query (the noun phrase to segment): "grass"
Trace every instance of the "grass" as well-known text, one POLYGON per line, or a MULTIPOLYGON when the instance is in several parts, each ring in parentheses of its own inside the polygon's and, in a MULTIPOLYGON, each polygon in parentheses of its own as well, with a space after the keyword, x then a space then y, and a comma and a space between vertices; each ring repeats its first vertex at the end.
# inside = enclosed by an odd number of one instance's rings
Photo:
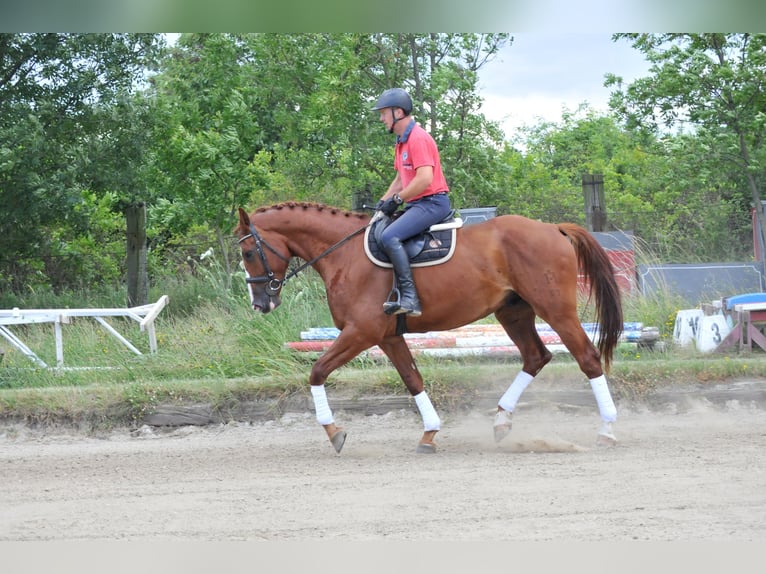
MULTIPOLYGON (((14 348, 4 344, 5 356, 0 365, 0 419, 31 424, 66 424, 96 428, 136 424, 160 404, 206 404, 223 409, 239 403, 309 394, 307 380, 313 359, 284 349, 284 342, 299 340, 301 331, 311 327, 332 325, 321 282, 310 272, 295 277, 284 289, 282 307, 267 315, 255 314, 249 307, 243 281, 226 281, 213 269, 196 284, 168 283, 164 292, 155 288, 152 300, 166 293, 171 302, 155 321, 159 353, 149 354, 148 339, 133 320, 115 318, 112 325, 145 354, 135 356, 92 319, 79 318, 63 327, 65 365, 90 368, 40 369, 14 348)), ((631 296, 624 299, 625 319, 657 327, 669 350, 661 353, 624 344, 616 352, 609 380, 615 396, 640 397, 664 385, 766 377, 766 354, 755 352, 749 355, 699 354, 693 350, 671 348, 675 316, 682 303, 661 293, 651 297, 631 296)), ((498 361, 422 357, 417 360, 431 396, 443 408, 465 404, 482 391, 504 389, 521 365, 514 358, 498 361)), ((391 364, 371 359, 358 359, 333 374, 327 384, 336 395, 350 396, 407 394, 391 364)), ((56 365, 52 324, 17 326, 12 330, 48 364, 56 365)), ((571 358, 561 354, 537 378, 552 381, 564 379, 587 382, 571 358)), ((87 308, 87 299, 59 305, 87 308)), ((46 307, 58 306, 47 296, 46 307)), ((583 308, 583 321, 589 320, 583 308)), ((25 306, 35 307, 33 300, 25 306)))

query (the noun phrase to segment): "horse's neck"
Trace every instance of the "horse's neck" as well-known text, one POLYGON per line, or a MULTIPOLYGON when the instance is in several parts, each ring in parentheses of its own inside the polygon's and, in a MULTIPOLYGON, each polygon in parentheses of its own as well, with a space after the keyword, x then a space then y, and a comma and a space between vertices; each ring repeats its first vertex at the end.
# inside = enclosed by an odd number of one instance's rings
POLYGON ((362 219, 350 219, 342 215, 331 215, 322 218, 317 217, 310 220, 300 221, 296 219, 291 227, 282 231, 288 240, 288 244, 292 253, 307 261, 319 257, 324 253, 365 226, 366 222, 362 219))

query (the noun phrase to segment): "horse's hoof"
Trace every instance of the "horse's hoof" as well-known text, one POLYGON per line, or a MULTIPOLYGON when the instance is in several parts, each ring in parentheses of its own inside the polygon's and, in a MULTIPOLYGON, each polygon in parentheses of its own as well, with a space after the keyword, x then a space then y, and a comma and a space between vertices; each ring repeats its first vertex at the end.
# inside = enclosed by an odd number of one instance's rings
POLYGON ((616 437, 612 434, 606 434, 598 433, 596 440, 596 447, 608 448, 616 446, 617 442, 616 437))
POLYGON ((496 443, 499 443, 509 435, 511 430, 511 425, 497 425, 493 427, 494 433, 494 439, 496 443))
POLYGON ((606 421, 602 421, 601 427, 597 435, 596 442, 596 447, 613 447, 617 444, 617 440, 612 431, 612 422, 606 421))
POLYGON ((415 451, 420 454, 432 454, 436 453, 436 445, 432 443, 419 443, 415 451))
POLYGON ((496 443, 500 442, 510 433, 512 426, 511 417, 512 419, 512 413, 504 410, 498 410, 495 416, 494 424, 493 428, 494 432, 494 439, 496 443))
POLYGON ((347 435, 346 431, 342 430, 338 430, 330 439, 330 441, 335 449, 336 453, 340 453, 344 445, 347 435))

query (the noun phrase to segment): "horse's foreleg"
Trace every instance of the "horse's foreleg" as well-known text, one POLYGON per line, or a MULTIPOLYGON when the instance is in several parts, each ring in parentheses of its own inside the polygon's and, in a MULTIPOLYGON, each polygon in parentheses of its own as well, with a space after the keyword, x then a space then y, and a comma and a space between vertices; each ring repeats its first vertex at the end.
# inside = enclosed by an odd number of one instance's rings
POLYGON ((329 406, 327 398, 324 384, 321 385, 311 385, 311 391, 315 407, 316 419, 324 428, 330 441, 338 454, 345 443, 347 432, 336 425, 333 414, 329 406))
POLYGON ((413 397, 423 420, 424 433, 417 447, 417 453, 432 453, 436 452, 435 436, 440 429, 441 421, 427 393, 424 389, 422 376, 421 376, 406 342, 402 336, 391 336, 378 344, 391 361, 409 391, 413 397))
POLYGON ((325 353, 316 361, 312 367, 309 380, 317 420, 324 428, 330 441, 337 453, 340 453, 345 443, 347 432, 337 425, 327 399, 325 383, 330 373, 349 362, 362 351, 370 346, 360 342, 361 338, 350 330, 344 330, 325 353))

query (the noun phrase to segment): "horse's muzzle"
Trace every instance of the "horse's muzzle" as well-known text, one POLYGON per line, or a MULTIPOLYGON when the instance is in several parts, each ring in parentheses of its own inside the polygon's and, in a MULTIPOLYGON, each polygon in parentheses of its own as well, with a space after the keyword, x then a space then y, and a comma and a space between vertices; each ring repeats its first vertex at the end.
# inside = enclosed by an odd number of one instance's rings
POLYGON ((252 305, 254 310, 263 314, 267 314, 274 310, 281 304, 281 299, 277 296, 265 298, 265 300, 257 301, 253 301, 252 305))

